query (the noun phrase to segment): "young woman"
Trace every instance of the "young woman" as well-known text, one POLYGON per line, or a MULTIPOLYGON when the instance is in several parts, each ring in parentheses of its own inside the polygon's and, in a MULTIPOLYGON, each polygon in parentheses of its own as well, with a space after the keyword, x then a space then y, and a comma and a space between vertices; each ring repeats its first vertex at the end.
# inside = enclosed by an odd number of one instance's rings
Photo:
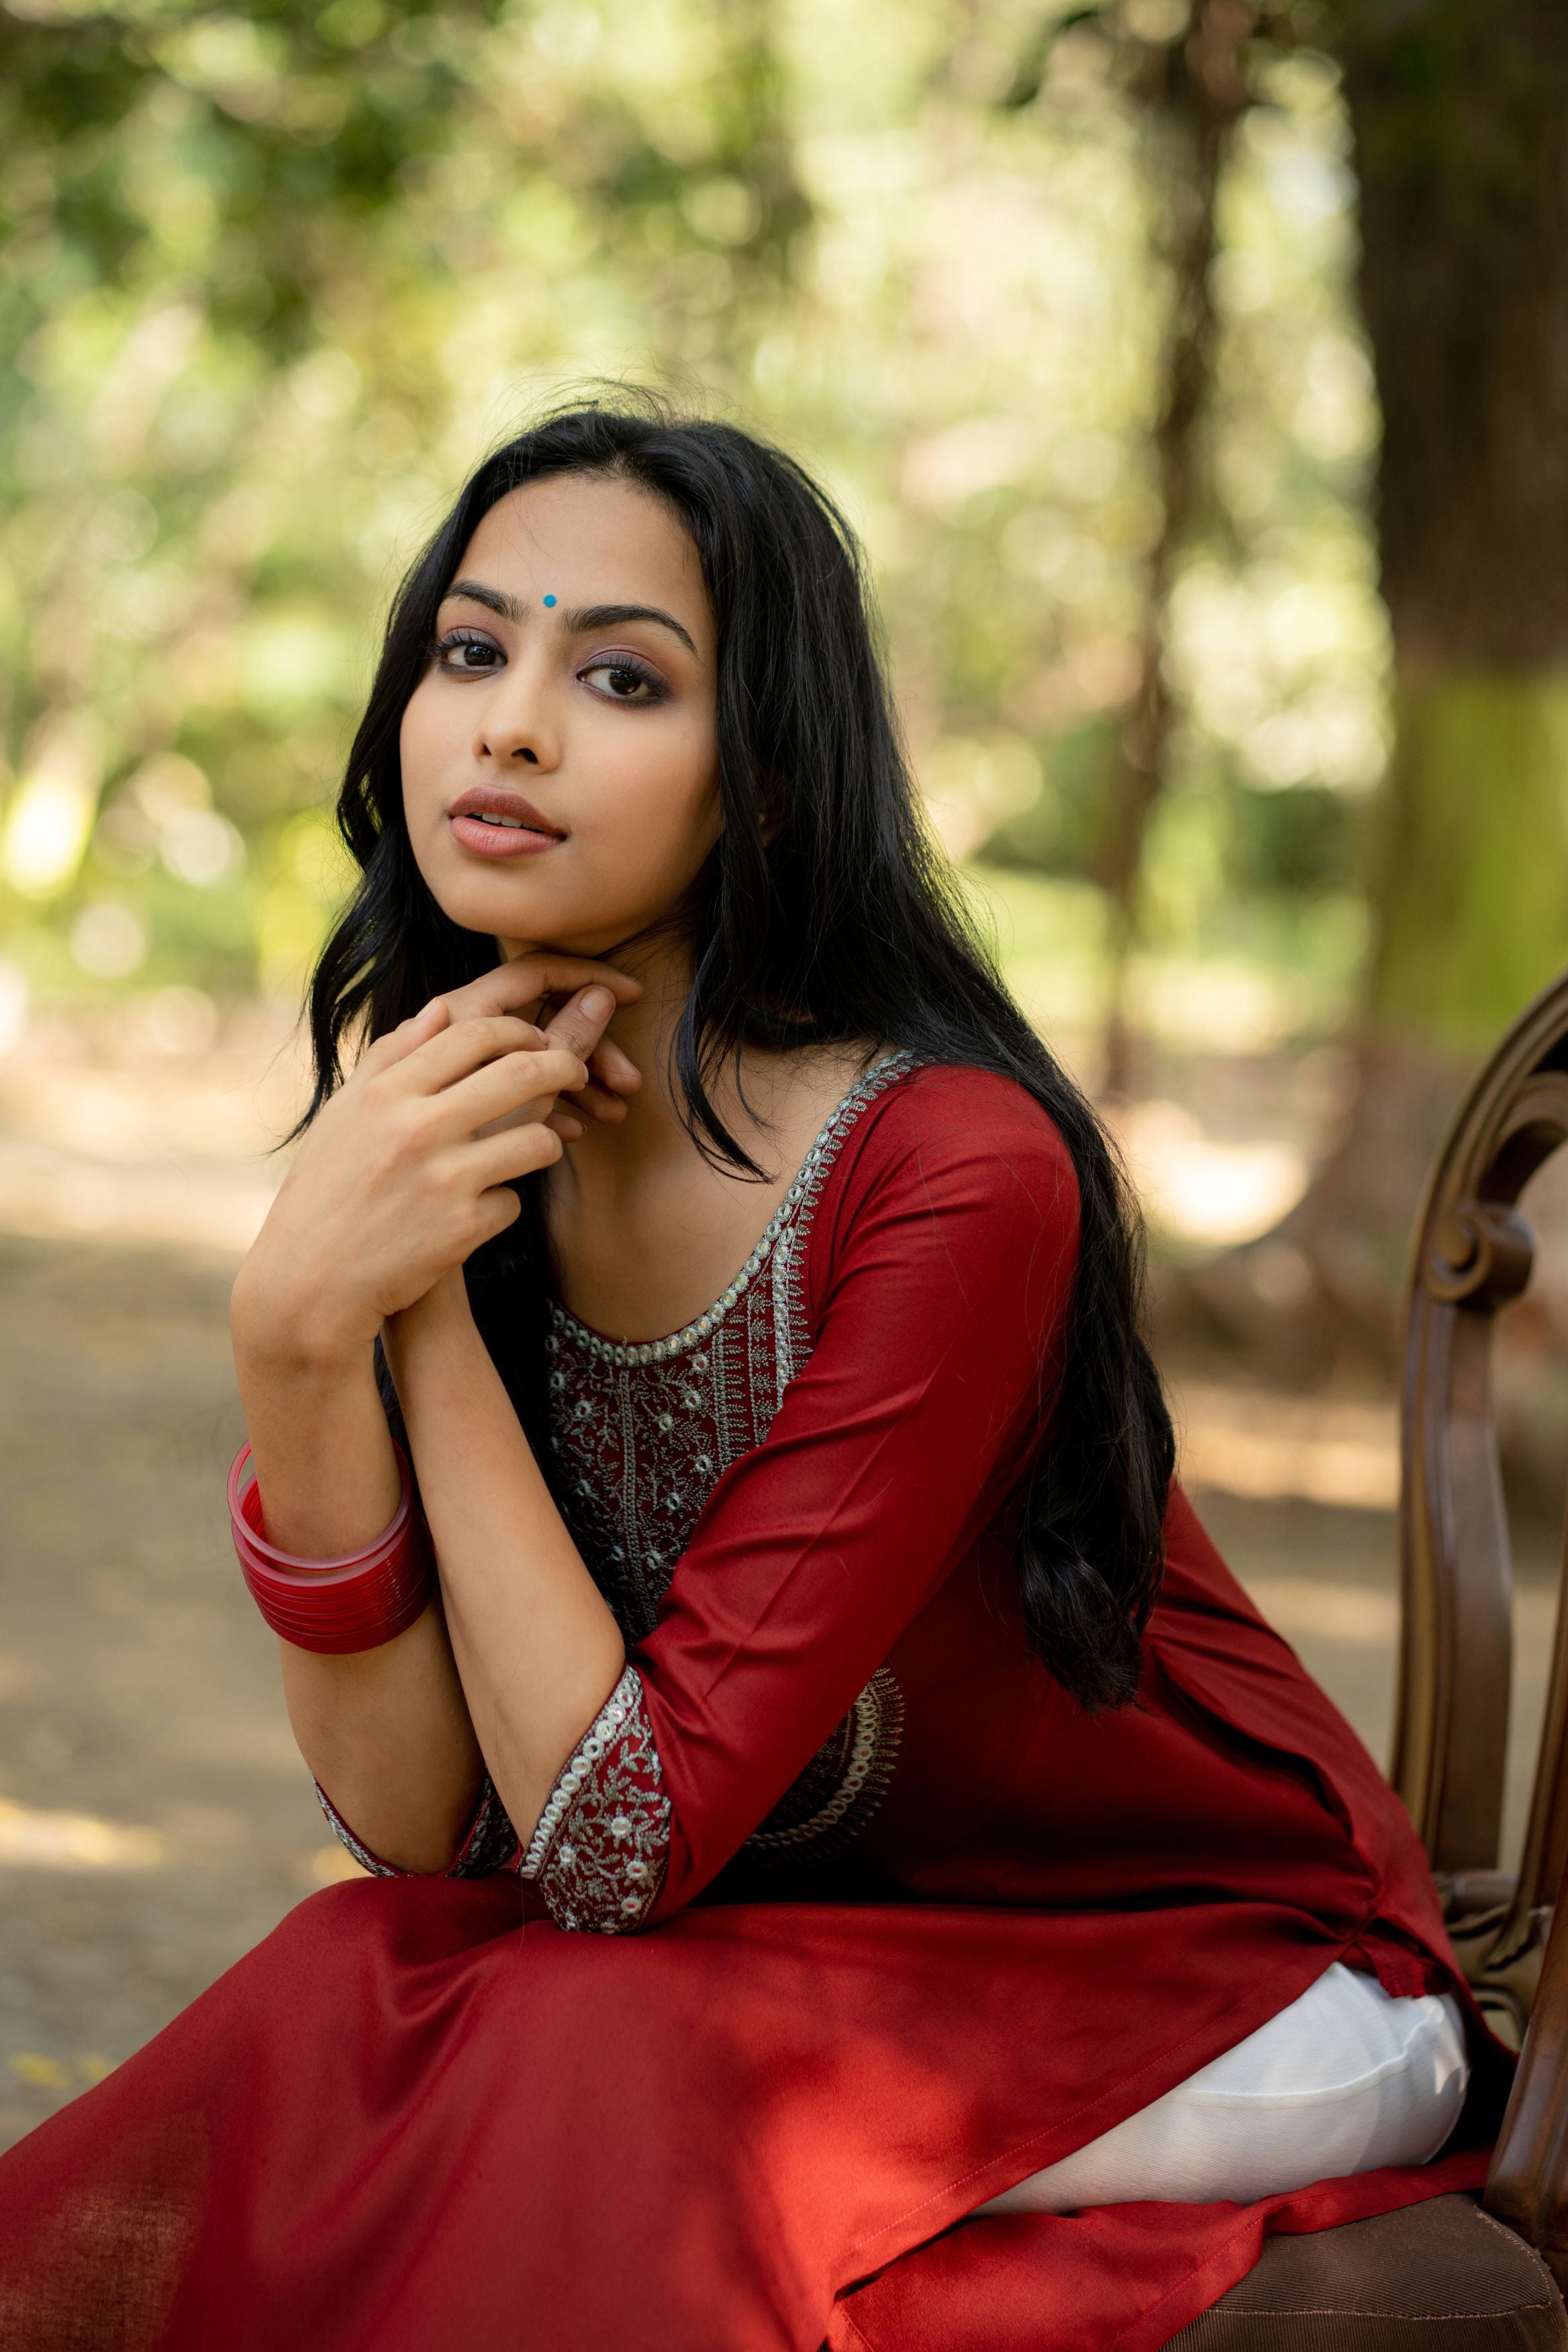
POLYGON ((7 2343, 198 2347, 764 2347, 1161 2344, 1246 2272, 1268 2222, 1310 2229, 1476 2181, 1483 2131, 1499 2067, 1456 1970, 1417 1843, 1370 1759, 1231 1580, 1172 1478, 1171 1427, 1140 1331, 1138 1235, 1102 1131, 979 952, 914 810, 847 528, 795 466, 737 431, 646 405, 556 415, 483 465, 400 593, 339 809, 363 877, 312 987, 318 1087, 303 1144, 234 1293, 234 1341, 252 1454, 234 1484, 239 1549, 279 1643, 290 1719, 333 1826, 372 1877, 314 1897, 153 2044, 0 2163, 0 2333, 7 2343))

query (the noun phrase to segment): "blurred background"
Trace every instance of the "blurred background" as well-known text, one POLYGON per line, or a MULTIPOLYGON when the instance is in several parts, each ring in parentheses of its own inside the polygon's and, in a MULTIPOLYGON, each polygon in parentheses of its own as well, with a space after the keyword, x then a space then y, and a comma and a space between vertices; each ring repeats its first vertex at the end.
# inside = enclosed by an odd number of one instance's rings
MULTIPOLYGON (((1222 1547, 1381 1756, 1392 1710, 1396 1298, 1422 1171, 1469 1072, 1568 950, 1568 18, 1549 0, 351 0, 230 8, 188 0, 11 0, 0 6, 0 2141, 115 2063, 315 1884, 349 1866, 325 1842, 226 1541, 220 1474, 237 1433, 223 1328, 226 1286, 282 1171, 272 1150, 300 1100, 299 990, 347 877, 329 809, 390 592, 475 457, 542 403, 609 380, 652 383, 783 440, 840 496, 871 551, 910 745, 932 817, 1028 1010, 1115 1124, 1149 1209, 1159 1346, 1183 1423, 1185 1473, 1222 1547)), ((1520 1755, 1538 1696, 1568 1422, 1568 1192, 1547 1173, 1526 1203, 1545 1240, 1542 1280, 1507 1320, 1500 1372, 1525 1646, 1520 1755)))

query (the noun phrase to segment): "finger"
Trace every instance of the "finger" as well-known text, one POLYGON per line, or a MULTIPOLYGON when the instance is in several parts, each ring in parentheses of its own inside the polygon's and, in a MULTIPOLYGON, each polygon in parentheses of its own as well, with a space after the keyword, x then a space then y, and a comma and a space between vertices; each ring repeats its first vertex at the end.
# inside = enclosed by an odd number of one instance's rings
POLYGON ((356 1072, 370 1076, 400 1061, 447 1027, 449 1016, 444 999, 432 999, 420 1011, 373 1042, 365 1050, 356 1066, 356 1072))
POLYGON ((596 982, 576 992, 546 1024, 544 1033, 552 1046, 564 1047, 577 1054, 584 1062, 599 1045, 605 1030, 616 1010, 616 999, 604 984, 596 982))
POLYGON ((588 1059, 591 1075, 596 1082, 617 1095, 627 1096, 640 1090, 643 1075, 615 1040, 606 1035, 588 1059))
POLYGON ((432 1096, 449 1088, 474 1072, 505 1056, 545 1050, 544 1034, 531 1024, 509 1015, 467 1019, 438 1031, 415 1048, 396 1066, 391 1080, 396 1091, 432 1096))
POLYGON ((519 1013, 550 995, 565 995, 595 982, 609 989, 618 1003, 633 1002, 641 992, 641 984, 627 974, 594 960, 532 952, 497 966, 459 989, 448 992, 443 1000, 455 1021, 501 1013, 519 1013))
POLYGON ((618 1124, 627 1117, 627 1105, 622 1098, 601 1087, 590 1076, 589 1082, 583 1087, 573 1090, 563 1097, 564 1107, 574 1116, 584 1117, 599 1123, 618 1124))
POLYGON ((456 1138, 458 1142, 472 1142, 523 1126, 548 1122, 560 1098, 547 1096, 532 1099, 481 1123, 468 1135, 456 1138))
POLYGON ((521 1213, 521 1201, 508 1182, 502 1182, 481 1193, 476 1205, 479 1230, 474 1246, 478 1247, 492 1239, 516 1223, 521 1213))
POLYGON ((557 1048, 514 1053, 490 1063, 439 1093, 432 1106, 435 1115, 432 1131, 438 1137, 459 1138, 510 1115, 543 1118, 555 1106, 556 1096, 574 1091, 586 1084, 586 1066, 574 1055, 557 1048))
POLYGON ((566 1141, 576 1141, 585 1131, 583 1120, 564 1110, 556 1109, 542 1123, 566 1141))
MULTIPOLYGON (((506 1185, 558 1161, 563 1150, 563 1139, 543 1120, 507 1130, 474 1146, 468 1172, 486 1188, 506 1185)), ((480 1196, 482 1201, 489 1198, 488 1188, 480 1196)))

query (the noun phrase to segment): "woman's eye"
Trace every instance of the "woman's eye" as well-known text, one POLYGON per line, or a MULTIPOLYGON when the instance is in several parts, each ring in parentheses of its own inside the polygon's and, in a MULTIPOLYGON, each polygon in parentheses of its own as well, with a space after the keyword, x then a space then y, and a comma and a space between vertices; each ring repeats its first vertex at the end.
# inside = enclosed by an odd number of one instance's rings
POLYGON ((448 635, 438 642, 436 650, 441 667, 451 673, 487 674, 500 663, 502 657, 499 647, 489 640, 458 633, 448 635))
POLYGON ((629 703, 648 703, 663 699, 667 691, 662 680, 652 671, 623 660, 599 662, 578 674, 582 680, 605 698, 629 703))

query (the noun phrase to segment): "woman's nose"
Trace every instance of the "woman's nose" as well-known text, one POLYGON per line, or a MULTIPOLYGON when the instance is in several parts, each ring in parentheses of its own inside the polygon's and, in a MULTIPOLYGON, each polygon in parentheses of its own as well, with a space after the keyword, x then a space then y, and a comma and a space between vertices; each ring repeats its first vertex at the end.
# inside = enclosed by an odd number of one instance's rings
POLYGON ((475 745, 476 753, 503 769, 525 766, 538 770, 552 769, 560 760, 559 729, 543 692, 513 671, 503 676, 480 715, 475 745))

